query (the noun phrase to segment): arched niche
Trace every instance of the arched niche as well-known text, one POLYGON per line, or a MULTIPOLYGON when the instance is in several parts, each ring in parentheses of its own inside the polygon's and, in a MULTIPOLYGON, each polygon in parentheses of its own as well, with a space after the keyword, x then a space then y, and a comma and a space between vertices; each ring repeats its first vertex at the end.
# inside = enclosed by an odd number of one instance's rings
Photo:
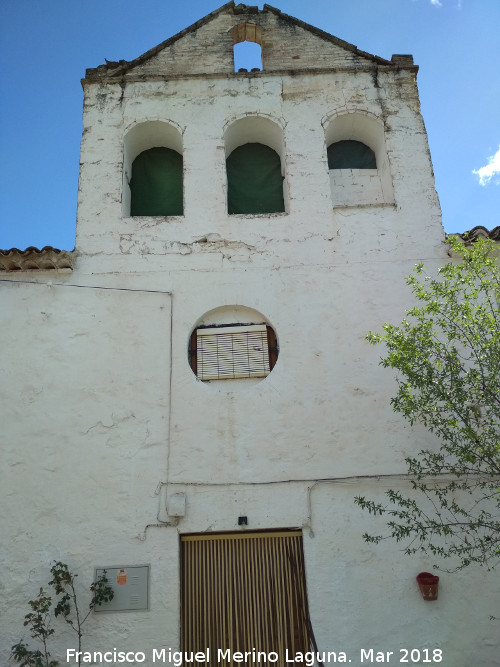
POLYGON ((329 118, 324 122, 325 132, 325 142, 327 150, 333 145, 342 142, 357 142, 369 148, 367 153, 373 151, 375 158, 375 165, 371 164, 371 168, 342 168, 329 170, 332 199, 334 206, 348 206, 384 204, 393 204, 394 196, 390 167, 385 142, 384 124, 381 120, 372 115, 359 112, 351 112, 329 118))
MULTIPOLYGON (((235 121, 228 125, 224 134, 225 156, 228 169, 231 161, 227 161, 236 149, 246 146, 250 155, 253 146, 256 154, 264 155, 266 151, 258 147, 266 147, 273 150, 267 152, 270 159, 270 166, 272 177, 276 182, 276 188, 279 179, 282 192, 282 205, 276 205, 275 210, 265 212, 268 213, 281 213, 287 210, 287 191, 284 164, 284 144, 282 128, 275 122, 266 117, 260 116, 246 116, 235 121)), ((231 180, 231 174, 227 180, 231 180)), ((228 205, 228 211, 232 206, 228 205)), ((246 213, 252 214, 252 210, 246 213)), ((253 187, 257 187, 256 183, 253 187)))
POLYGON ((182 135, 178 128, 167 122, 159 120, 151 120, 134 125, 126 134, 124 140, 124 163, 122 205, 122 213, 125 218, 131 215, 131 192, 130 185, 132 178, 132 166, 136 158, 149 149, 164 148, 174 151, 182 157, 183 153, 183 146, 182 135))

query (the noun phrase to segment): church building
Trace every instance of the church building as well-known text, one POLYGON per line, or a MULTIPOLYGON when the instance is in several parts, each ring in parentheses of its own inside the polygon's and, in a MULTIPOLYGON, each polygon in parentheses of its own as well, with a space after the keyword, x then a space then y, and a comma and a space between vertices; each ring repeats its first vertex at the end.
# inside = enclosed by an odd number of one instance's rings
MULTIPOLYGON (((173 653, 198 654, 197 664, 225 667, 237 662, 284 667, 289 663, 318 664, 434 664, 452 667, 498 664, 497 626, 490 621, 498 594, 482 570, 440 575, 438 599, 424 600, 414 578, 435 565, 429 557, 404 555, 402 545, 392 541, 367 545, 362 535, 385 527, 353 503, 356 496, 384 500, 387 488, 410 490, 404 458, 432 445, 432 435, 422 427, 411 428, 389 405, 397 389, 394 376, 378 364, 381 351, 365 342, 367 332, 402 320, 411 298, 405 279, 419 261, 432 270, 449 261, 416 79, 418 68, 411 55, 376 56, 268 5, 260 8, 230 2, 132 61, 109 62, 85 72, 76 249, 69 252, 52 248, 0 251, 2 364, 2 480, 0 488, 2 594, 0 664, 8 665, 11 646, 21 639, 35 646, 23 625, 28 602, 49 580, 51 563, 61 561, 76 573, 83 606, 90 582, 105 569, 115 598, 92 612, 84 628, 83 649, 93 654, 86 664, 105 664, 105 652, 123 652, 129 664, 175 664, 173 653), (238 67, 238 51, 250 41, 261 59, 256 67, 238 67)), ((74 664, 75 634, 56 618, 49 649, 60 664, 74 664)))

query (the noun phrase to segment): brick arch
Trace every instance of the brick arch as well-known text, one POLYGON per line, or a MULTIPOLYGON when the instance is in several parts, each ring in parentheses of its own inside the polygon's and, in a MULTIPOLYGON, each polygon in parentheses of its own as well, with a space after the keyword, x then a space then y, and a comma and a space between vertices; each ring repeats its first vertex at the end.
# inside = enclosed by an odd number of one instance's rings
POLYGON ((233 45, 244 41, 254 42, 262 46, 262 30, 260 26, 246 22, 244 23, 240 23, 231 30, 233 41, 233 45))

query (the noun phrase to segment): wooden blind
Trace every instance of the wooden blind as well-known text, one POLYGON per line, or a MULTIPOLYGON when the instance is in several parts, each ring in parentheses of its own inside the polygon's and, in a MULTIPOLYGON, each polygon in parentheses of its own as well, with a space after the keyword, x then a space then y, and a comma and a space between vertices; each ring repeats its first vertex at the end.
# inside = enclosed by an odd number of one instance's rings
POLYGON ((197 328, 197 375, 201 380, 230 379, 250 377, 266 377, 270 371, 268 337, 266 324, 258 325, 205 328, 197 328))
POLYGON ((181 538, 182 558, 182 589, 181 634, 183 651, 210 651, 210 663, 224 665, 231 663, 218 652, 251 651, 276 652, 279 658, 275 665, 285 667, 286 648, 291 656, 309 650, 309 622, 301 532, 286 532, 185 536, 181 538))

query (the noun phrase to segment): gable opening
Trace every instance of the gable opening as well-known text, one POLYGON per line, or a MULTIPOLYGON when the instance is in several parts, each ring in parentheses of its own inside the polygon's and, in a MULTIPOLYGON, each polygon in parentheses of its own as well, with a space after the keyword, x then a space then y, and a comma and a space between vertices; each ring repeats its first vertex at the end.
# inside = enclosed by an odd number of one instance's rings
POLYGON ((253 72, 262 71, 262 50, 260 45, 249 41, 245 41, 234 45, 233 55, 234 57, 234 72, 253 72))
POLYGON ((232 30, 234 71, 237 72, 254 72, 263 70, 262 49, 262 32, 260 26, 250 23, 243 23, 238 25, 232 30))

